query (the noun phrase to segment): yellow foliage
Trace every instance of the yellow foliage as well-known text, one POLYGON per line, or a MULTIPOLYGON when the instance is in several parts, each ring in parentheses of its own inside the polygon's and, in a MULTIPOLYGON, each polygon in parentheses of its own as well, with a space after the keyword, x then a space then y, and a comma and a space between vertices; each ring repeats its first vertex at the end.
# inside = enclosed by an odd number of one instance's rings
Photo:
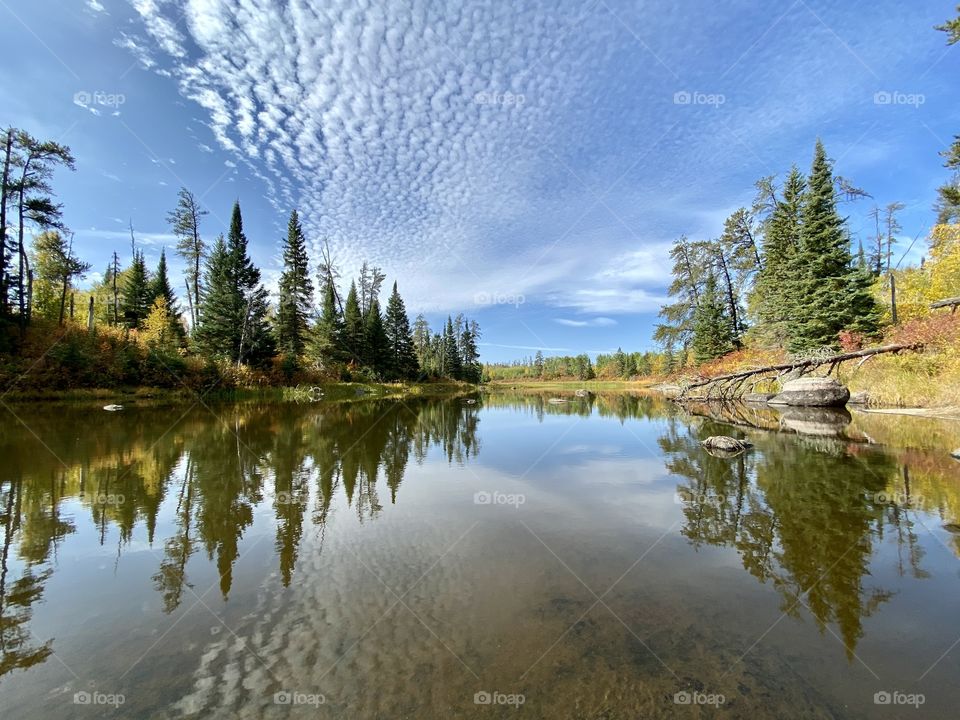
POLYGON ((147 344, 175 352, 177 348, 177 339, 174 335, 171 322, 172 318, 164 298, 158 297, 154 302, 148 315, 144 322, 143 328, 139 335, 147 344))
MULTIPOLYGON (((893 271, 896 283, 898 319, 902 322, 930 315, 929 304, 937 300, 960 295, 960 224, 940 224, 932 229, 930 239, 930 258, 923 266, 893 271)), ((881 276, 874 283, 874 292, 884 308, 884 321, 889 324, 892 320, 891 314, 889 277, 881 276)))

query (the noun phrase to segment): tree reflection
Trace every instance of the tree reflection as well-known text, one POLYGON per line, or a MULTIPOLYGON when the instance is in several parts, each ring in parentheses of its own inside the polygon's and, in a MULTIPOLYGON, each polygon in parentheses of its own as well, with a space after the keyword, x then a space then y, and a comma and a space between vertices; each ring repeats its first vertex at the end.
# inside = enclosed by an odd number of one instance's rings
POLYGON ((341 404, 247 404, 195 409, 185 415, 175 409, 149 409, 108 416, 94 430, 88 430, 88 411, 61 408, 37 411, 28 428, 10 424, 0 436, 0 449, 8 460, 9 471, 0 484, 3 537, 0 573, 0 675, 42 662, 52 653, 52 641, 37 642, 29 628, 33 604, 41 598, 58 544, 73 533, 92 531, 100 545, 116 543, 118 560, 140 527, 152 547, 160 518, 174 526, 162 540, 154 582, 165 612, 173 612, 194 590, 189 578, 191 560, 201 550, 216 568, 218 587, 227 600, 243 537, 254 521, 258 506, 272 509, 280 582, 288 587, 294 575, 306 526, 315 527, 321 543, 339 493, 362 523, 383 513, 378 482, 389 492, 389 504, 395 504, 410 460, 422 463, 434 446, 448 462, 464 463, 477 454, 478 406, 456 400, 426 399, 401 402, 370 400, 341 404))
POLYGON ((870 559, 885 527, 894 527, 899 541, 907 543, 909 562, 918 578, 923 575, 919 567, 921 556, 905 511, 886 502, 887 487, 901 473, 894 458, 880 450, 823 438, 805 438, 777 433, 753 433, 756 451, 728 459, 711 457, 699 444, 705 436, 731 433, 731 428, 706 418, 690 425, 672 422, 660 440, 670 472, 687 480, 677 488, 685 519, 683 534, 694 544, 735 546, 745 569, 762 583, 770 582, 782 595, 782 611, 797 618, 806 606, 822 631, 835 623, 850 659, 863 632, 862 621, 892 594, 868 584, 870 559))

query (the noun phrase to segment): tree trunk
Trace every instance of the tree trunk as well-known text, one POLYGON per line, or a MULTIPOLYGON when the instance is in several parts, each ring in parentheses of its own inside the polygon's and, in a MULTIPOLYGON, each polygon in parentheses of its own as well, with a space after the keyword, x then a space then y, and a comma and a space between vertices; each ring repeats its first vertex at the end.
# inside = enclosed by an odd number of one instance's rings
POLYGON ((5 315, 7 311, 8 300, 6 283, 8 275, 6 269, 7 231, 7 209, 10 163, 13 141, 13 129, 8 127, 4 144, 4 155, 2 175, 0 179, 0 315, 5 315))
POLYGON ((723 248, 718 243, 717 248, 717 252, 727 289, 727 296, 733 327, 734 341, 735 347, 739 348, 743 346, 740 337, 740 324, 736 298, 726 259, 724 255, 723 248))

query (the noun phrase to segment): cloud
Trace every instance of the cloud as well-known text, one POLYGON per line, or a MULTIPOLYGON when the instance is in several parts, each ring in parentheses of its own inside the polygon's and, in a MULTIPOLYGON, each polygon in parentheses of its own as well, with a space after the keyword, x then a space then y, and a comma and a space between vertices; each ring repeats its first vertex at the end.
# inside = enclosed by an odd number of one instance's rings
POLYGON ((86 0, 86 7, 92 11, 97 13, 101 13, 108 14, 105 7, 97 0, 86 0))
POLYGON ((586 320, 578 320, 563 318, 555 318, 553 322, 569 327, 609 327, 617 324, 616 320, 606 317, 598 317, 586 320))

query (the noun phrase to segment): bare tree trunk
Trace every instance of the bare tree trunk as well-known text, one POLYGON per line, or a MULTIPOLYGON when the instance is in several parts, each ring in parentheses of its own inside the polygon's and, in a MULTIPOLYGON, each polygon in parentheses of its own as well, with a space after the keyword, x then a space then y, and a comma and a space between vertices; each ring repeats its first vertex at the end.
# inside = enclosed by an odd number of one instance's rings
POLYGON ((892 321, 894 325, 898 324, 897 300, 896 295, 896 286, 895 277, 891 273, 889 277, 890 279, 891 304, 892 312, 892 321))
POLYGON ((13 128, 7 128, 4 144, 4 155, 2 175, 0 179, 0 315, 6 314, 8 302, 7 289, 7 282, 8 274, 6 269, 7 233, 7 208, 10 164, 13 141, 13 128))
POLYGON ((91 294, 89 301, 88 317, 87 321, 88 331, 93 332, 95 327, 94 314, 94 298, 91 294))

